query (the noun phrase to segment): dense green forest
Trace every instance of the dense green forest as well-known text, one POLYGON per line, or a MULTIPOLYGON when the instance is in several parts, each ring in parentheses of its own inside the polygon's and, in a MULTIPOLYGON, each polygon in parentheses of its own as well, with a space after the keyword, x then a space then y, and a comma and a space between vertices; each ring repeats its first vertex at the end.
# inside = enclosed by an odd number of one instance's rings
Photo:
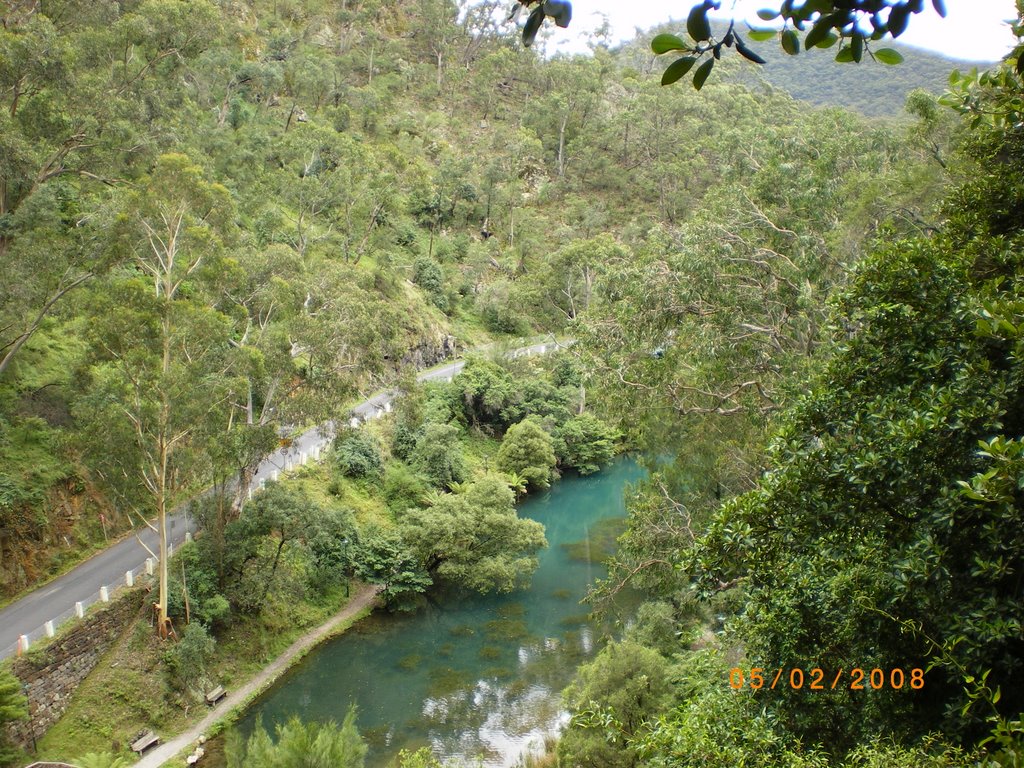
MULTIPOLYGON (((913 87, 946 84, 911 51, 905 69, 826 66, 812 53, 759 70, 729 59, 702 90, 661 86, 647 36, 616 51, 595 43, 592 55, 544 59, 524 48, 495 3, 268 0, 88 2, 8 3, 0 33, 0 571, 7 597, 213 486, 194 506, 205 533, 180 552, 161 594, 176 640, 134 632, 125 654, 145 661, 84 686, 74 711, 54 729, 50 750, 118 751, 131 728, 158 720, 180 724, 203 685, 231 666, 271 656, 286 623, 313 625, 343 601, 351 582, 377 583, 392 611, 462 592, 510 591, 529 581, 544 528, 514 514, 515 499, 544 489, 563 472, 593 473, 624 448, 650 458, 650 475, 629 498, 630 522, 590 608, 614 613, 621 589, 639 590, 644 602, 564 693, 572 720, 546 764, 569 766, 918 766, 1019 765, 1022 635, 1020 280, 1024 219, 1021 65, 1013 57, 992 75, 956 79, 944 100, 913 87), (359 396, 393 385, 403 393, 392 415, 366 428, 340 430, 325 461, 246 501, 258 462, 298 429, 333 418, 344 424, 359 396), (416 385, 411 369, 440 361, 454 337, 459 350, 491 344, 451 383, 416 385), (546 361, 502 357, 500 350, 541 332, 575 339, 570 351, 546 361), (147 688, 144 704, 109 715, 124 732, 97 732, 89 706, 110 706, 124 686, 147 688), (863 96, 841 80, 810 78, 803 66, 861 80, 863 96), (853 667, 864 670, 864 691, 850 685, 853 667)), ((316 742, 330 765, 361 765, 365 754, 351 717, 335 730, 298 722, 229 747, 229 764, 283 765, 316 742)), ((432 757, 418 752, 402 764, 429 767, 432 757)))
MULTIPOLYGON (((857 173, 881 188, 882 169, 895 175, 880 200, 862 186, 854 241, 888 215, 917 216, 903 205, 912 172, 897 129, 867 129, 854 116, 824 113, 797 117, 800 107, 782 93, 766 96, 723 87, 706 99, 657 88, 628 51, 542 62, 495 25, 491 6, 474 6, 461 15, 442 1, 400 8, 357 5, 339 10, 317 3, 189 7, 171 2, 114 8, 89 4, 17 5, 5 16, 2 245, 8 268, 3 297, 2 573, 5 592, 13 593, 129 524, 153 500, 139 471, 138 454, 172 438, 176 424, 203 423, 208 432, 190 432, 161 490, 165 507, 203 485, 245 471, 273 443, 280 428, 337 414, 349 396, 392 380, 403 359, 429 357, 451 333, 464 348, 500 335, 561 328, 590 296, 554 297, 589 248, 580 245, 600 235, 626 248, 649 242, 649 229, 682 221, 711 193, 760 164, 758 147, 818 152, 793 126, 833 135, 837 166, 852 193, 857 173), (135 421, 154 399, 124 409, 126 387, 155 371, 157 357, 137 358, 144 348, 162 356, 160 337, 204 339, 204 355, 167 364, 183 382, 216 375, 221 384, 198 400, 169 380, 165 415, 139 432, 135 421), (156 328, 161 300, 182 311, 180 325, 156 328), (846 133, 871 151, 840 146, 846 133)), ((929 191, 917 188, 914 208, 925 209, 929 191)))

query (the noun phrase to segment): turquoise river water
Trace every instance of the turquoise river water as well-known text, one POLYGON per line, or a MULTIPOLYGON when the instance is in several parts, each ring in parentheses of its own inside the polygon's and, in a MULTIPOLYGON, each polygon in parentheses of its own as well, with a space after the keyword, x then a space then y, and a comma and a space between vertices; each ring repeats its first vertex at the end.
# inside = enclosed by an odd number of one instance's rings
POLYGON ((579 603, 593 580, 605 574, 602 565, 587 558, 613 535, 608 522, 625 517, 623 488, 643 476, 640 467, 624 458, 594 477, 565 477, 548 492, 528 499, 519 507, 519 514, 543 522, 550 548, 542 552, 530 589, 509 595, 478 597, 431 607, 411 615, 392 615, 379 611, 313 652, 255 703, 238 725, 247 735, 258 717, 268 729, 296 714, 303 720, 342 720, 351 702, 358 706, 358 728, 371 747, 366 765, 377 768, 387 765, 400 750, 430 746, 440 759, 460 758, 473 765, 479 756, 485 766, 512 766, 524 752, 538 750, 546 736, 555 732, 567 717, 561 705, 561 690, 569 683, 577 666, 593 656, 601 629, 587 621, 587 608, 579 603))

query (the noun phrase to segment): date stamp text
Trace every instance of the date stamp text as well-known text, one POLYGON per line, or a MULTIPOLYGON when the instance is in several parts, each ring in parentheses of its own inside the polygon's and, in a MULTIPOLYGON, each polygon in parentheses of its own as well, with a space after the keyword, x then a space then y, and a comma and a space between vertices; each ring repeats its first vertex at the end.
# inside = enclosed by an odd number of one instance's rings
POLYGON ((749 689, 755 691, 765 688, 772 689, 788 687, 793 690, 825 691, 847 688, 851 690, 901 690, 905 689, 920 690, 924 688, 924 670, 920 668, 903 669, 899 668, 883 669, 878 667, 869 669, 854 667, 848 670, 841 668, 834 672, 815 667, 807 670, 797 667, 762 668, 756 667, 747 669, 736 667, 729 670, 729 686, 735 690, 749 689))

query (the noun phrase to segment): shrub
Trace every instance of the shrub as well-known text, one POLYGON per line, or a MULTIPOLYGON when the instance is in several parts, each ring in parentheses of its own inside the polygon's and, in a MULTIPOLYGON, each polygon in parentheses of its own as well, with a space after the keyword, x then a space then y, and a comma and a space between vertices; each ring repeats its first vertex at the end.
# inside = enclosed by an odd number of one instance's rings
POLYGON ((405 420, 400 420, 395 423, 392 433, 391 450, 394 457, 403 460, 407 460, 411 455, 416 445, 417 439, 419 436, 419 431, 405 420))
POLYGON ((555 452, 561 465, 576 469, 582 475, 591 474, 598 471, 601 466, 613 458, 616 448, 617 432, 598 418, 588 413, 583 413, 568 420, 554 431, 555 452))
POLYGON ((17 756, 17 750, 11 747, 7 740, 5 727, 7 723, 13 722, 25 718, 28 713, 25 695, 22 693, 20 680, 6 670, 1 670, 0 675, 0 765, 5 765, 17 756))
POLYGON ((413 267, 413 282, 420 286, 428 296, 431 302, 440 310, 447 311, 449 304, 445 289, 444 271, 440 264, 432 258, 425 256, 420 256, 415 261, 413 267))
POLYGON ((353 429, 344 429, 334 440, 334 462, 343 475, 351 477, 375 477, 379 475, 382 469, 383 461, 379 444, 375 437, 365 430, 353 429))
POLYGON ((206 666, 213 654, 216 642, 208 633, 205 627, 200 622, 192 622, 186 626, 179 641, 165 653, 165 661, 171 676, 171 683, 181 690, 194 690, 200 688, 206 677, 206 666))
POLYGON ((397 511, 422 505, 424 497, 428 489, 424 480, 405 465, 397 462, 389 465, 385 472, 383 484, 383 493, 388 506, 397 511))
POLYGON ((503 471, 521 475, 532 487, 545 488, 549 486, 556 461, 552 438, 533 420, 524 420, 510 428, 503 439, 497 455, 497 466, 503 471))
POLYGON ((452 482, 461 482, 465 475, 465 469, 458 429, 450 424, 428 424, 424 429, 423 434, 417 444, 412 457, 414 466, 427 477, 435 488, 447 489, 452 482))

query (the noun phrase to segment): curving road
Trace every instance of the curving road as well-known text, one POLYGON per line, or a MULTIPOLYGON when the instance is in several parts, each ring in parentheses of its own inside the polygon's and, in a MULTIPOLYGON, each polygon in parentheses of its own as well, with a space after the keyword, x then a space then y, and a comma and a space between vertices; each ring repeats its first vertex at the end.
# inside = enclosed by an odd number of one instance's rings
MULTIPOLYGON (((0 659, 12 655, 17 651, 20 636, 25 635, 31 643, 46 635, 46 623, 52 620, 56 626, 75 615, 77 602, 87 607, 98 600, 101 588, 106 586, 110 590, 125 584, 128 570, 136 576, 145 571, 145 561, 150 555, 140 540, 155 553, 158 545, 158 534, 147 528, 122 540, 79 565, 66 574, 40 587, 0 610, 0 659)), ((254 476, 253 487, 257 488, 288 470, 311 459, 316 460, 332 439, 334 428, 333 421, 308 430, 295 438, 287 448, 282 448, 265 459, 254 476)), ((353 408, 351 417, 353 426, 389 412, 396 393, 392 390, 376 394, 353 408)), ((187 511, 180 511, 167 518, 171 540, 175 547, 185 540, 186 532, 194 531, 194 522, 188 518, 187 511)), ((420 381, 450 380, 462 370, 465 361, 459 360, 421 373, 416 377, 420 381)), ((515 356, 542 354, 567 346, 570 342, 547 341, 518 349, 508 354, 515 356)))

